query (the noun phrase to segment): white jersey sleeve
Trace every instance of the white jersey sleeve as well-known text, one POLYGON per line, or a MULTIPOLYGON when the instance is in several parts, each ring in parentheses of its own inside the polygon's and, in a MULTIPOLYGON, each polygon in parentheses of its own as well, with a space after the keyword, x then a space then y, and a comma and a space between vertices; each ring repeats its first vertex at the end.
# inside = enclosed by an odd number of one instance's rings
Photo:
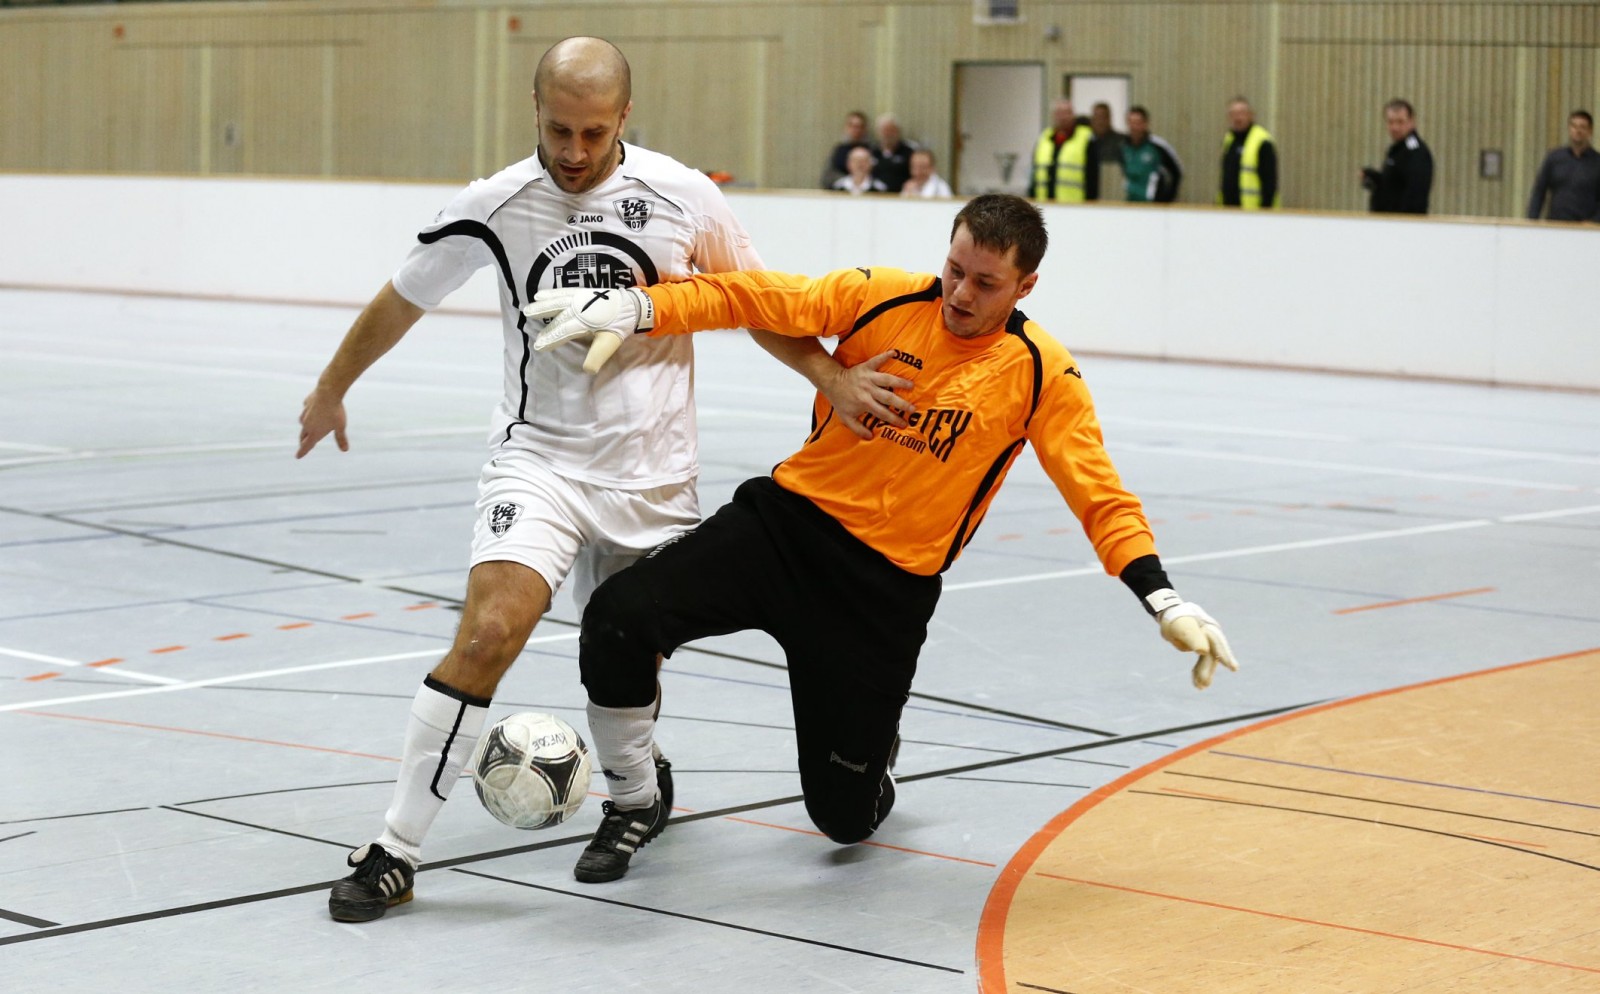
POLYGON ((507 198, 498 193, 494 180, 477 180, 458 193, 419 234, 418 241, 391 280, 396 291, 407 300, 426 311, 436 308, 450 293, 464 285, 476 270, 497 261, 491 249, 495 242, 482 236, 488 215, 507 198))
POLYGON ((697 231, 692 260, 697 270, 706 273, 717 273, 741 270, 759 270, 765 268, 748 234, 735 216, 720 189, 706 177, 699 204, 700 212, 696 220, 697 231))

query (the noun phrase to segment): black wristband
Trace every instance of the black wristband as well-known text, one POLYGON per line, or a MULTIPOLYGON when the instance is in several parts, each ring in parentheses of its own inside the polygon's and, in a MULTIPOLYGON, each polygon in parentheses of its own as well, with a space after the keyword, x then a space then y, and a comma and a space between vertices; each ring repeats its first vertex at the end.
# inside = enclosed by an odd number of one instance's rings
POLYGON ((1122 570, 1119 577, 1135 595, 1148 613, 1153 613, 1147 600, 1149 595, 1172 586, 1157 555, 1151 554, 1134 559, 1122 570))

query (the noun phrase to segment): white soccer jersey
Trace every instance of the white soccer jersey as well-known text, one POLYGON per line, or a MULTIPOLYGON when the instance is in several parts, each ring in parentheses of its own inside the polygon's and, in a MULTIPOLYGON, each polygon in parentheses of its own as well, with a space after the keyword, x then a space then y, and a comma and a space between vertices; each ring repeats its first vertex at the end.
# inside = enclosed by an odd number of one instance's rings
POLYGON ((466 187, 426 228, 391 282, 399 295, 428 311, 484 265, 498 267, 504 334, 504 394, 491 434, 491 445, 524 449, 567 478, 620 489, 644 489, 692 479, 697 473, 697 432, 692 394, 692 348, 687 335, 655 340, 640 335, 628 340, 596 376, 582 371, 585 348, 571 344, 536 354, 530 347, 541 323, 520 313, 537 290, 555 287, 629 287, 685 278, 693 273, 762 268, 761 261, 719 190, 706 176, 662 154, 626 144, 622 161, 605 181, 583 194, 567 194, 534 156, 466 187))

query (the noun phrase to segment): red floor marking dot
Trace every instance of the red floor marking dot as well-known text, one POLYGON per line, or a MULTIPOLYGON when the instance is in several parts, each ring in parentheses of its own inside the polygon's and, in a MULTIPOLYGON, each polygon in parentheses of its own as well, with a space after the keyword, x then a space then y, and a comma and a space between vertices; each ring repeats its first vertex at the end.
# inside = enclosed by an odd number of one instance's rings
POLYGON ((353 614, 342 616, 342 620, 355 620, 373 617, 375 616, 375 612, 362 612, 353 614))
POLYGON ((47 672, 45 673, 37 674, 23 678, 27 681, 41 681, 61 676, 61 672, 47 672))
POLYGON ((115 664, 123 661, 122 657, 113 657, 85 664, 90 667, 101 667, 115 664))
POLYGON ((150 650, 151 654, 164 654, 184 650, 187 646, 179 645, 173 645, 150 650))
POLYGON ((314 624, 310 622, 300 622, 277 626, 278 630, 292 630, 310 627, 314 624))
POLYGON ((222 641, 235 640, 250 637, 248 633, 234 633, 232 634, 217 637, 213 640, 222 641))
POLYGON ((421 604, 407 606, 402 610, 411 611, 417 611, 436 608, 439 604, 430 602, 421 604))

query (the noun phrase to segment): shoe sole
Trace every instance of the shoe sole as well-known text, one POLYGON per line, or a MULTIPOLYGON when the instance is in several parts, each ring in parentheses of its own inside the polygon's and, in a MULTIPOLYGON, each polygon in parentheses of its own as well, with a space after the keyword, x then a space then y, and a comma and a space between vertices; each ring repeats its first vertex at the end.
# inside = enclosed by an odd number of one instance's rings
POLYGON ((388 908, 410 902, 414 896, 414 891, 409 889, 400 895, 384 902, 371 905, 355 905, 347 904, 337 907, 330 901, 329 912, 332 920, 348 923, 360 923, 376 920, 384 916, 388 908))

